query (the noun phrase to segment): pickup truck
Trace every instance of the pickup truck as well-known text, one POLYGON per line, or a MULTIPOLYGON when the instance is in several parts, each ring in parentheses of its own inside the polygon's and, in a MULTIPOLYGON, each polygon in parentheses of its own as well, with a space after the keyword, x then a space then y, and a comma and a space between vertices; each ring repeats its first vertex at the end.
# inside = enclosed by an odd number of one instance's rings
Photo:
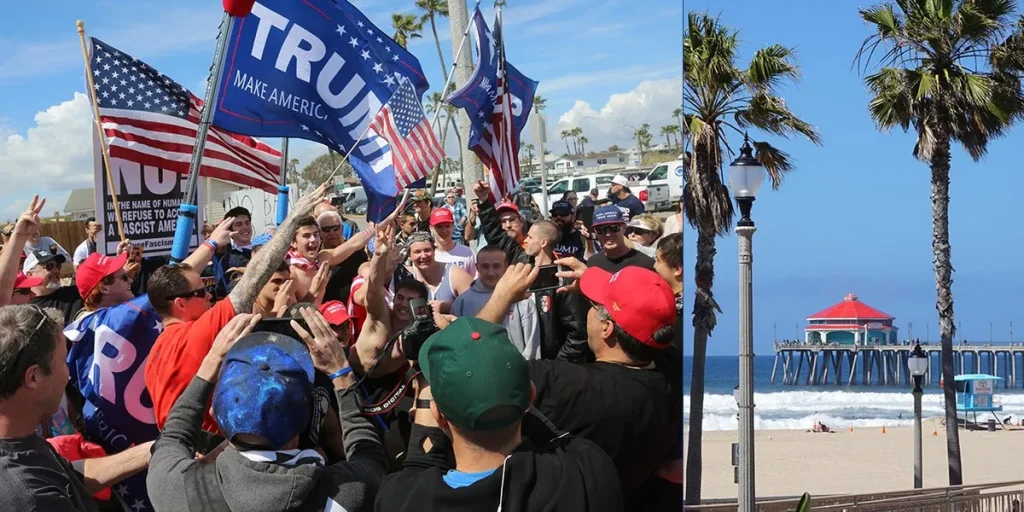
MULTIPOLYGON (((548 209, 554 201, 560 200, 567 191, 576 192, 578 198, 581 199, 588 194, 591 189, 597 188, 599 197, 606 197, 615 174, 594 174, 592 175, 574 176, 557 180, 549 184, 547 196, 548 200, 548 209)), ((657 206, 666 206, 670 204, 666 189, 660 190, 652 197, 644 181, 630 183, 630 191, 645 205, 645 209, 654 211, 657 206)), ((537 192, 532 195, 538 206, 543 208, 543 193, 537 192)))
POLYGON ((684 166, 682 159, 679 160, 658 164, 651 173, 647 176, 647 185, 652 194, 656 194, 653 189, 657 189, 657 196, 667 195, 669 202, 668 207, 677 202, 682 195, 684 166))

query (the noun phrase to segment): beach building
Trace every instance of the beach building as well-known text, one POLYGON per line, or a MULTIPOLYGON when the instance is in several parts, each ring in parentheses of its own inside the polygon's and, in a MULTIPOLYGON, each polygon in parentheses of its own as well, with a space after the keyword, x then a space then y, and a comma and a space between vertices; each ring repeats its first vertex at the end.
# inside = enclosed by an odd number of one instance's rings
POLYGON ((895 318, 860 301, 854 293, 848 293, 842 301, 807 318, 808 325, 805 329, 805 344, 828 344, 851 345, 879 344, 886 345, 897 344, 898 327, 893 325, 895 318))

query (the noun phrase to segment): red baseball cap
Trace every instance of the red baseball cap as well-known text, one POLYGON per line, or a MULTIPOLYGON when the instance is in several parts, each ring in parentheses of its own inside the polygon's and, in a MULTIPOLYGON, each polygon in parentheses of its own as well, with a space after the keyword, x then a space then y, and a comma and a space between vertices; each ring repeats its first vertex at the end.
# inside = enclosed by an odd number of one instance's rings
POLYGON ((506 199, 500 202, 496 207, 496 211, 500 214, 504 210, 509 210, 514 212, 519 215, 520 211, 518 206, 513 202, 506 199))
POLYGON ((38 277, 31 277, 19 271, 15 279, 14 286, 15 289, 26 289, 34 287, 43 283, 43 279, 38 277))
POLYGON ((655 272, 641 267, 629 266, 613 274, 596 267, 589 267, 580 278, 581 290, 587 298, 605 307, 617 325, 630 335, 645 344, 657 348, 667 347, 669 343, 659 344, 653 340, 654 333, 663 327, 675 325, 676 311, 674 295, 668 283, 655 272))
POLYGON ((454 215, 449 209, 441 207, 433 210, 430 216, 429 222, 430 226, 434 226, 445 223, 454 223, 454 215))
POLYGON ((117 256, 110 257, 97 253, 93 253, 80 264, 76 271, 75 280, 81 297, 86 297, 90 292, 94 288, 106 277, 115 273, 119 270, 123 268, 129 256, 129 252, 124 252, 117 256))
POLYGON ((330 325, 338 326, 348 321, 352 320, 352 316, 348 312, 345 304, 336 300, 334 301, 329 301, 322 304, 319 309, 321 313, 330 325))

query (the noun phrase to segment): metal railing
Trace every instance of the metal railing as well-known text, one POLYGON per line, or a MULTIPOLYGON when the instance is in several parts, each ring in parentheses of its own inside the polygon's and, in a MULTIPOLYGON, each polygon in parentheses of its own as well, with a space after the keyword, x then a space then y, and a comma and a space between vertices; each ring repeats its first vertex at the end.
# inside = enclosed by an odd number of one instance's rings
MULTIPOLYGON (((1024 481, 958 486, 939 488, 851 495, 812 496, 810 511, 846 512, 851 511, 867 512, 898 511, 931 512, 1024 512, 1024 481)), ((757 512, 793 512, 800 498, 774 498, 758 499, 756 508, 757 512)), ((738 510, 735 500, 686 507, 686 511, 703 512, 721 512, 738 510)))

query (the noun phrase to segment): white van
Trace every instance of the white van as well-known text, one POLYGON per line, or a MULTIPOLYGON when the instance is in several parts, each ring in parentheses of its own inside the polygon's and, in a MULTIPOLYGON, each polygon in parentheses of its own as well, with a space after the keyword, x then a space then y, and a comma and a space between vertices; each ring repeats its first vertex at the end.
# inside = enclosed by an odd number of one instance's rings
POLYGON ((340 195, 343 199, 344 203, 347 204, 357 201, 365 202, 367 198, 363 186, 356 186, 354 187, 346 187, 342 189, 340 195))
POLYGON ((651 187, 664 184, 668 186, 668 193, 671 203, 676 203, 682 195, 684 169, 682 159, 674 161, 668 162, 657 165, 647 177, 647 184, 651 187))

